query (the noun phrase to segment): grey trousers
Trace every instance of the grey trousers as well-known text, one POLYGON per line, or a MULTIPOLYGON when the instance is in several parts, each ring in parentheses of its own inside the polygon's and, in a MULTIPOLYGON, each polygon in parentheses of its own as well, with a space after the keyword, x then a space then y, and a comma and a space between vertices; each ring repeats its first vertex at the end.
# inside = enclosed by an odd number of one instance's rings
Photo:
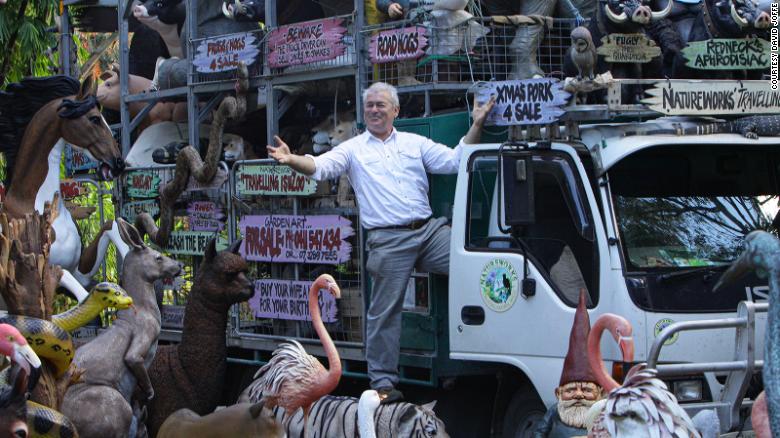
POLYGON ((371 301, 366 318, 366 357, 371 388, 377 389, 389 385, 396 386, 399 381, 398 365, 400 352, 401 316, 405 292, 413 267, 422 272, 447 274, 449 265, 450 228, 446 218, 435 218, 417 230, 369 230, 366 245, 368 253, 366 268, 372 279, 372 290, 371 301))

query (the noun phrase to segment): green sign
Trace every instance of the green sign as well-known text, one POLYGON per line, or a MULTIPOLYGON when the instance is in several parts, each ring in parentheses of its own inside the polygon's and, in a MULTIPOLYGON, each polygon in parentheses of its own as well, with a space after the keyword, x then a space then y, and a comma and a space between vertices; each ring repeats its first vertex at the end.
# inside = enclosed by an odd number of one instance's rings
MULTIPOLYGON (((170 234, 165 251, 171 254, 188 255, 195 255, 200 256, 204 254, 206 247, 210 240, 216 236, 216 233, 204 231, 175 231, 170 234)), ((218 251, 226 246, 220 242, 218 237, 217 247, 218 251)))
POLYGON ((745 39, 712 39, 690 43, 682 51, 688 66, 695 69, 708 70, 755 69, 769 69, 771 57, 769 41, 758 38, 747 38, 745 39))
POLYGON ((646 63, 661 55, 661 49, 656 45, 654 41, 639 33, 633 34, 622 34, 617 33, 605 35, 602 39, 602 44, 597 50, 598 54, 605 57, 605 62, 618 63, 646 63))
POLYGON ((150 199, 146 200, 143 200, 128 202, 122 205, 121 216, 131 223, 133 223, 138 215, 144 212, 148 213, 153 217, 159 215, 159 206, 156 199, 150 199))
POLYGON ((312 194, 317 190, 317 181, 295 171, 288 166, 268 165, 247 165, 240 168, 236 176, 236 190, 239 195, 276 195, 303 196, 312 194))
POLYGON ((157 172, 149 170, 140 170, 138 171, 131 171, 127 173, 125 179, 127 187, 127 194, 129 197, 140 198, 155 198, 159 195, 160 177, 157 172))

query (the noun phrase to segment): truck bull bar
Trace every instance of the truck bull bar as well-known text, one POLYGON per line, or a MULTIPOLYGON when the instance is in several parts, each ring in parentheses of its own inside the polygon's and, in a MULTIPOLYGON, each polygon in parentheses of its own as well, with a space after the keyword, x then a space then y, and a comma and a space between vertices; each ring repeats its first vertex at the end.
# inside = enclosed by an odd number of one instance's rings
POLYGON ((763 360, 755 360, 755 320, 757 312, 767 312, 768 303, 758 303, 743 301, 738 304, 737 317, 705 320, 679 322, 671 324, 662 330, 655 340, 648 354, 647 367, 657 369, 659 377, 667 377, 712 372, 728 372, 728 376, 719 395, 713 393, 713 402, 707 403, 684 405, 687 411, 697 411, 705 409, 716 409, 720 423, 722 433, 737 428, 740 422, 740 409, 744 406, 752 406, 752 401, 743 399, 754 373, 763 368, 763 360), (736 329, 734 361, 692 363, 658 364, 661 349, 665 342, 678 332, 690 330, 704 330, 731 327, 736 329))

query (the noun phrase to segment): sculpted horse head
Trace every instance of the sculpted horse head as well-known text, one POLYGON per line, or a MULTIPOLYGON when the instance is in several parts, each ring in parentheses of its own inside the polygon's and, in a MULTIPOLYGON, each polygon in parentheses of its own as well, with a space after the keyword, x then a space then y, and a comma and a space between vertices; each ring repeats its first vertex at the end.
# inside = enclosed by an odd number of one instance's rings
MULTIPOLYGON (((48 78, 38 78, 10 86, 0 100, 5 104, 0 110, 0 118, 13 121, 15 117, 29 119, 19 141, 17 136, 10 142, 16 156, 7 162, 12 176, 4 204, 5 210, 11 218, 20 218, 35 211, 42 214, 45 202, 51 202, 60 189, 60 164, 66 141, 100 163, 97 172, 99 179, 110 180, 116 178, 124 168, 124 163, 117 143, 107 123, 100 113, 93 78, 88 76, 81 84, 63 75, 48 78)), ((75 224, 60 197, 58 213, 52 224, 56 237, 51 247, 49 262, 60 266, 64 269, 60 284, 72 292, 81 302, 88 294, 83 286, 89 283, 88 276, 79 274, 78 269, 82 251, 81 237, 75 224)), ((115 244, 124 245, 115 237, 115 244)), ((23 128, 18 125, 16 133, 23 128)))

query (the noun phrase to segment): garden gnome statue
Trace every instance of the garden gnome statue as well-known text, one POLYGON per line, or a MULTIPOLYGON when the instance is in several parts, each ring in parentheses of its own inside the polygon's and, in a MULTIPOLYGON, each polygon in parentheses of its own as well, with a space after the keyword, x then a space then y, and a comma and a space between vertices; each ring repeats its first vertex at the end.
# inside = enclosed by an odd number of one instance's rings
POLYGON ((564 363, 559 385, 554 392, 559 402, 550 407, 535 432, 534 438, 564 438, 587 435, 585 423, 587 413, 590 407, 604 395, 602 389, 597 383, 588 363, 587 350, 587 340, 590 330, 590 324, 586 306, 587 299, 585 290, 581 288, 578 306, 576 310, 569 341, 569 347, 564 363))

